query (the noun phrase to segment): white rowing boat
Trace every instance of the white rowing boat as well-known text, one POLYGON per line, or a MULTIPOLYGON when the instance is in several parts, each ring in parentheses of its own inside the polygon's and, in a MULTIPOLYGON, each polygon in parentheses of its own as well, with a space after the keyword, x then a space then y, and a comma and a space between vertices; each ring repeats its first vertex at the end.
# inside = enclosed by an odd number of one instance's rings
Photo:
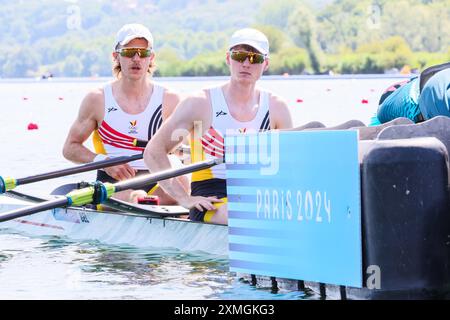
MULTIPOLYGON (((57 208, 40 212, 27 216, 1 223, 0 230, 10 229, 30 235, 43 236, 64 236, 76 240, 96 240, 106 244, 119 245, 129 245, 138 247, 173 248, 185 251, 202 251, 210 254, 227 256, 228 252, 228 226, 193 222, 182 218, 170 217, 172 215, 187 214, 186 209, 178 206, 162 206, 132 205, 114 201, 107 204, 121 209, 121 211, 98 211, 82 207, 57 208), (159 215, 165 215, 169 217, 163 217, 159 215)), ((0 196, 0 213, 29 206, 45 200, 14 192, 0 196)))

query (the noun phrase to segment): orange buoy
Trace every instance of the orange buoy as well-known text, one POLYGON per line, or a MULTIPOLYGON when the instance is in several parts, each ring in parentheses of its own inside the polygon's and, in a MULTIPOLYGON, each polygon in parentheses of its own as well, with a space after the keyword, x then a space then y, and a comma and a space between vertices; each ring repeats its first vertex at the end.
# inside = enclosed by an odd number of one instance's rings
POLYGON ((367 104, 370 102, 366 99, 364 99, 360 102, 363 104, 367 104))
POLYGON ((305 101, 302 99, 297 99, 297 101, 296 99, 297 103, 302 103, 305 101))

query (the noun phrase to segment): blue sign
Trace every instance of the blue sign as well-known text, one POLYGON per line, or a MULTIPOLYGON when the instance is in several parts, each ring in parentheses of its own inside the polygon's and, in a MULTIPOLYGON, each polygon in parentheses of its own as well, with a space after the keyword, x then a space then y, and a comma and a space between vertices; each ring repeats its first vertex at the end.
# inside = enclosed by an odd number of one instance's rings
POLYGON ((308 132, 273 132, 226 136, 227 191, 228 195, 230 271, 252 274, 356 287, 362 287, 362 256, 360 186, 357 135, 357 131, 312 131, 308 132))

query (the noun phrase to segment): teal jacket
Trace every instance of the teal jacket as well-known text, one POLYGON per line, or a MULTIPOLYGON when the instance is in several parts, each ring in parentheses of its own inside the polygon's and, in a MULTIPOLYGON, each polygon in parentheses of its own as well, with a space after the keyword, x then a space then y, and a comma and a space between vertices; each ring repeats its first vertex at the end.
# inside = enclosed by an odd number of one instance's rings
POLYGON ((405 82, 397 84, 387 89, 381 98, 377 113, 377 117, 380 123, 384 123, 400 117, 410 118, 413 121, 418 121, 418 117, 420 114, 420 110, 418 105, 419 101, 419 77, 415 77, 405 82))
POLYGON ((439 72, 430 78, 424 86, 420 95, 419 102, 419 107, 422 114, 425 120, 430 119, 436 116, 442 115, 450 117, 450 68, 439 72))
POLYGON ((416 77, 401 83, 396 84, 387 89, 383 94, 380 100, 376 116, 372 120, 371 126, 387 122, 400 117, 405 117, 417 123, 441 115, 450 117, 450 68, 445 64, 446 69, 437 72, 428 79, 423 86, 422 90, 420 90, 421 77, 416 77))

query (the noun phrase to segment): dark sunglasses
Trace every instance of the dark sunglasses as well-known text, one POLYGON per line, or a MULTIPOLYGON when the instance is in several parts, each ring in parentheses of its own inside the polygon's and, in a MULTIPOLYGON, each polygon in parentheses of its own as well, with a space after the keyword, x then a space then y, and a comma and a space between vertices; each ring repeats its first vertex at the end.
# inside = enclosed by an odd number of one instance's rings
POLYGON ((143 48, 123 48, 116 51, 123 57, 133 58, 136 54, 138 54, 140 58, 146 58, 151 56, 152 51, 151 49, 143 48))
POLYGON ((253 52, 241 51, 231 51, 230 54, 231 59, 242 63, 248 58, 250 63, 253 64, 261 64, 265 61, 266 57, 266 55, 258 53, 253 52))

